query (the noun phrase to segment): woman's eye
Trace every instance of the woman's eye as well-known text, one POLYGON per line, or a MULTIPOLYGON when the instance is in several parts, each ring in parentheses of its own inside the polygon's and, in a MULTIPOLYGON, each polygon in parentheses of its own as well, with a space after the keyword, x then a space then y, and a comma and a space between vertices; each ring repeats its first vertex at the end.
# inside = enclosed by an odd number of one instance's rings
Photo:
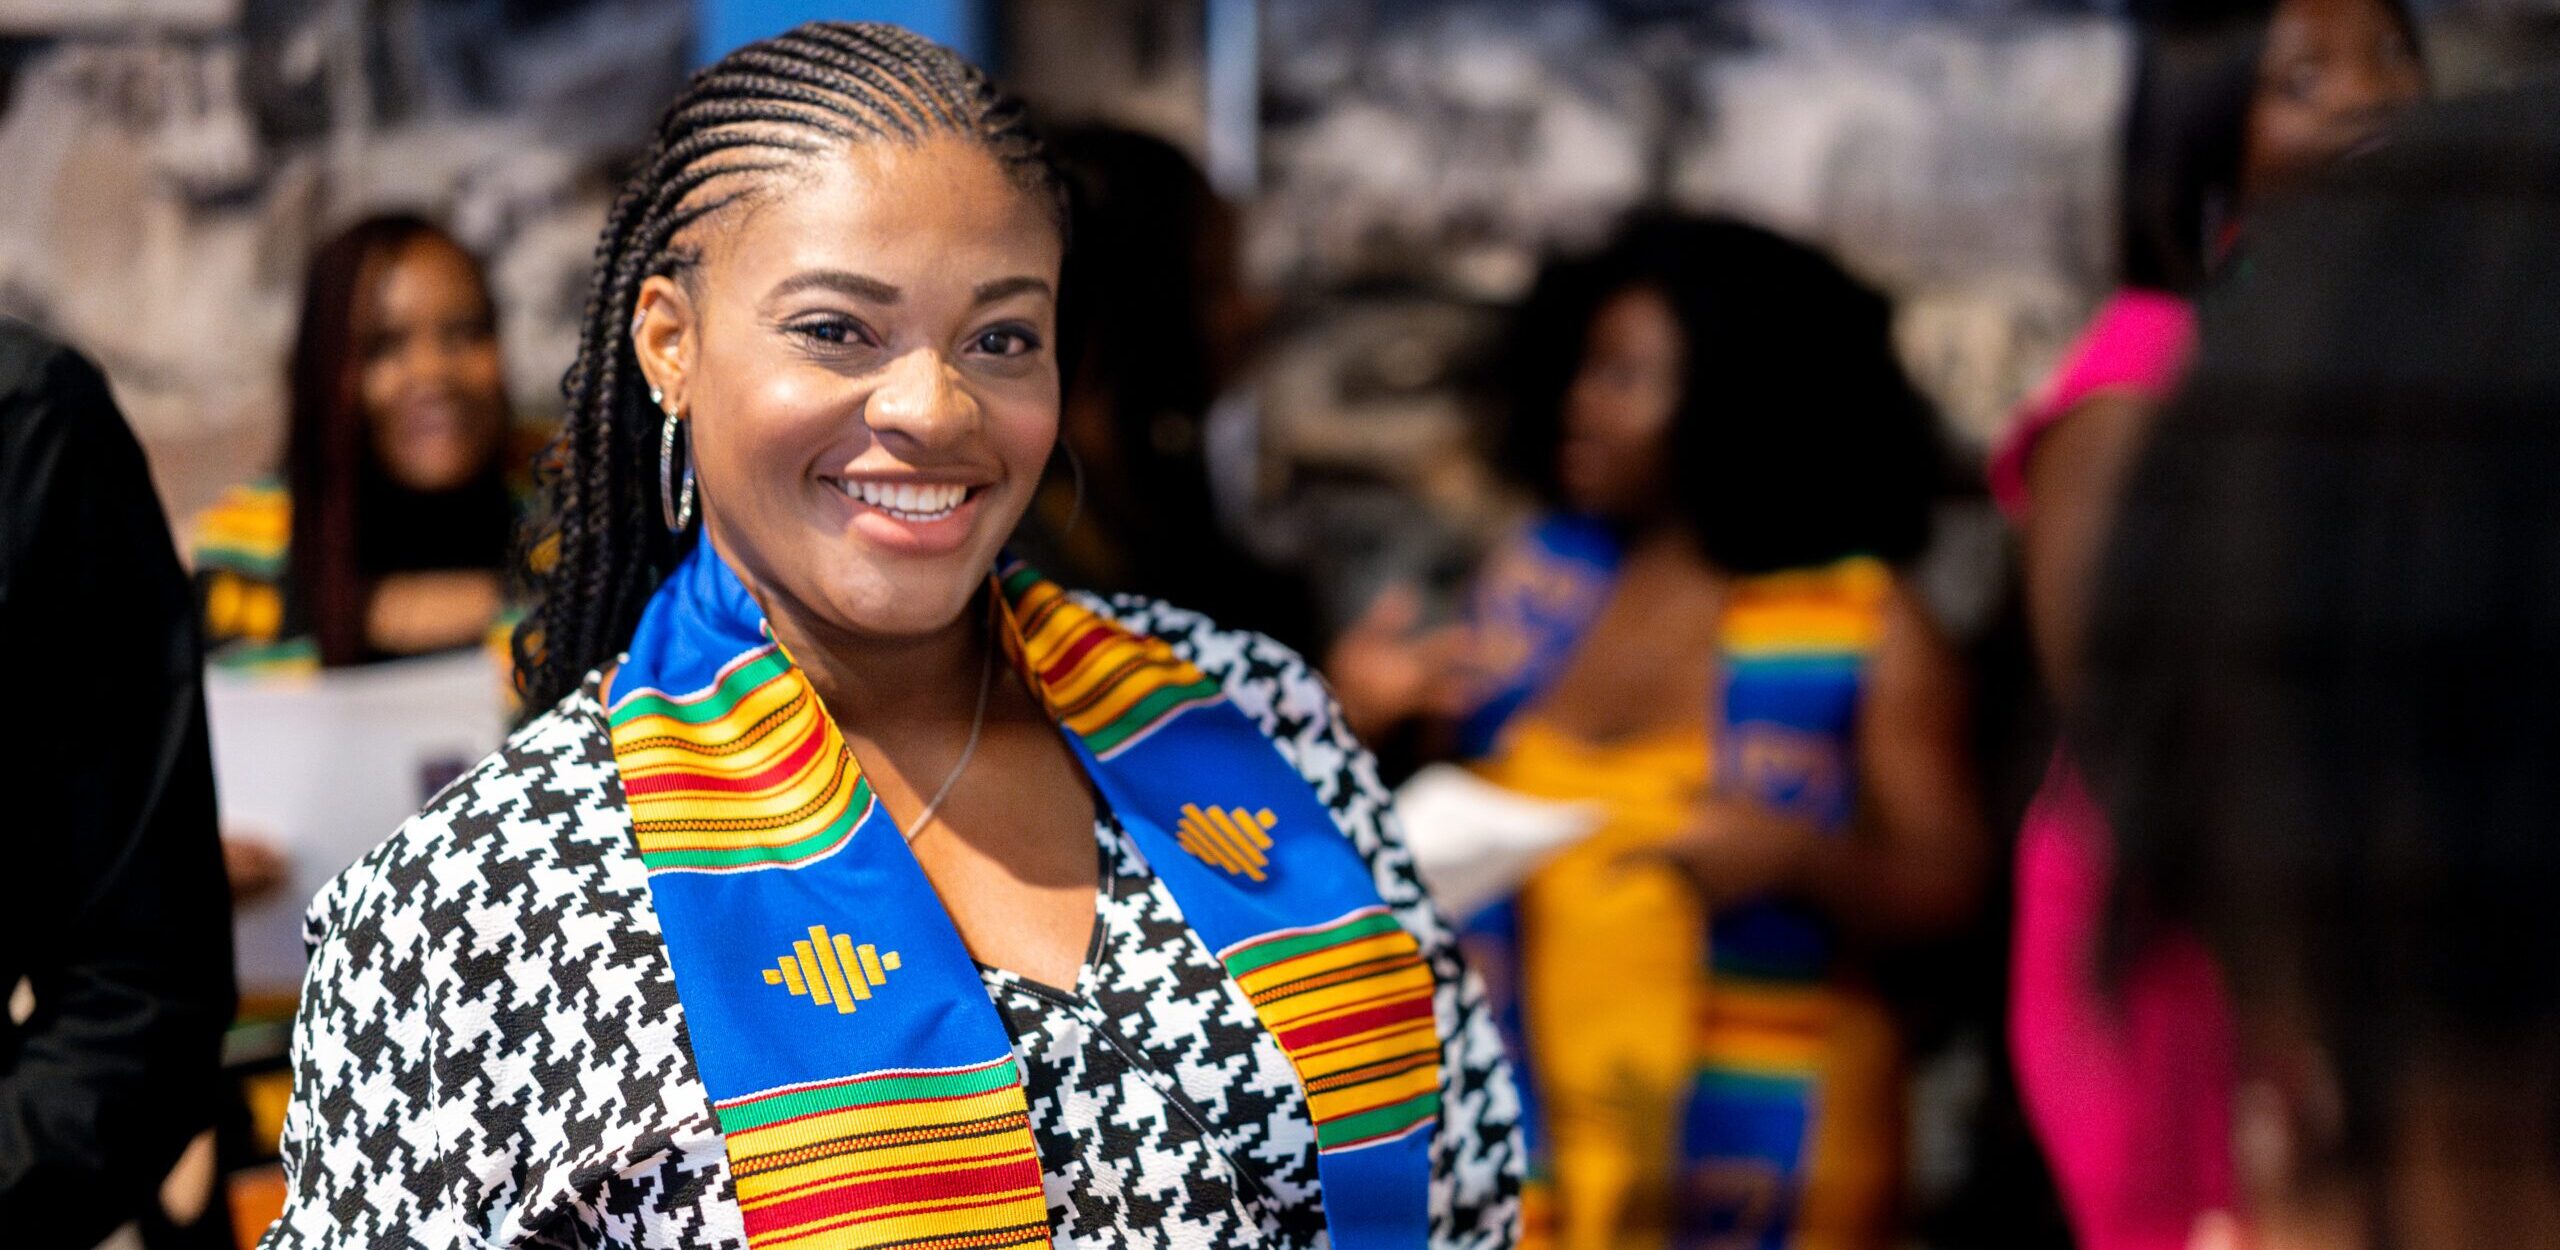
POLYGON ((789 327, 790 332, 813 342, 831 346, 842 346, 868 342, 868 336, 860 324, 851 320, 831 318, 794 323, 789 327))
POLYGON ((2283 73, 2281 79, 2282 90, 2290 99, 2309 103, 2318 96, 2324 77, 2322 66, 2312 62, 2301 62, 2288 67, 2283 73))
POLYGON ((998 327, 981 332, 972 342, 974 349, 984 354, 1002 357, 1019 356, 1037 348, 1037 341, 1028 331, 1014 327, 998 327))

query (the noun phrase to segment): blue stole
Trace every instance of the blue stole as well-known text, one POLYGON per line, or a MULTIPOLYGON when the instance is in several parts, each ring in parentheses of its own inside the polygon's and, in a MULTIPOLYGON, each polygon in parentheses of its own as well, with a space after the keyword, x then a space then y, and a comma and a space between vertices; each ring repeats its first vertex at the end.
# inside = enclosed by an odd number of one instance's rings
MULTIPOLYGON (((1682 1243, 1742 1244, 1774 1250, 1786 1244, 1808 1157, 1823 1060, 1833 942, 1828 922, 1791 899, 1760 899, 1726 907, 1709 918, 1707 965, 1712 1009, 1698 1030, 1696 1082, 1680 1115, 1681 1175, 1690 1179, 1679 1211, 1682 1243), (1736 1176, 1769 1200, 1737 1200, 1736 1176)), ((1736 578, 1717 632, 1720 679, 1716 705, 1704 710, 1714 730, 1714 784, 1835 832, 1844 831, 1854 810, 1857 716, 1889 574, 1877 561, 1857 557, 1824 568, 1736 578)), ((1490 755, 1507 726, 1559 677, 1614 591, 1623 551, 1614 532, 1590 518, 1558 514, 1541 520, 1504 554, 1474 608, 1474 623, 1496 662, 1458 736, 1467 759, 1490 755)), ((1535 1059, 1529 1042, 1519 977, 1493 987, 1498 1019, 1511 1046, 1532 1147, 1532 1190, 1546 1188, 1535 1059)), ((1461 934, 1490 980, 1521 969, 1522 908, 1505 898, 1468 917, 1461 934)), ((1544 1224, 1546 1194, 1532 1192, 1532 1223, 1544 1224)))
MULTIPOLYGON (((614 752, 700 1071, 719 1120, 751 1246, 816 1250, 888 1247, 969 1250, 1050 1244, 1050 1228, 1018 1061, 974 964, 925 876, 810 684, 768 632, 763 615, 731 569, 703 542, 652 596, 608 697, 614 752)), ((1348 1250, 1412 1250, 1427 1237, 1430 1144, 1437 1120, 1440 1052, 1428 965, 1378 897, 1369 868, 1304 779, 1219 686, 1157 639, 1124 631, 1016 562, 994 580, 1005 648, 1109 806, 1294 1064, 1317 1132, 1325 1217, 1333 1243, 1348 1250)))

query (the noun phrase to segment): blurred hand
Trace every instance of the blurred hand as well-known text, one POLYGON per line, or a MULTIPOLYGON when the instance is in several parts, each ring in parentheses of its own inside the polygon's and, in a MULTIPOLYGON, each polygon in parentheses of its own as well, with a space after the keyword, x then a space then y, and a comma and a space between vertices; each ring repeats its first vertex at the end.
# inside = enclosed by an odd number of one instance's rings
POLYGON ((1818 835, 1806 826, 1751 800, 1713 795, 1698 804, 1688 825, 1668 842, 1628 853, 1628 861, 1670 863, 1690 877, 1710 909, 1783 891, 1799 882, 1818 835))
POLYGON ((1463 712, 1462 662, 1466 652, 1466 627, 1455 623, 1423 630, 1424 600, 1417 588, 1400 582, 1381 591, 1358 620, 1342 633, 1328 652, 1323 667, 1354 734, 1367 740, 1415 718, 1454 718, 1463 712))
POLYGON ((224 865, 234 906, 248 905, 275 893, 290 879, 291 858, 274 843, 254 833, 226 833, 220 838, 224 865))

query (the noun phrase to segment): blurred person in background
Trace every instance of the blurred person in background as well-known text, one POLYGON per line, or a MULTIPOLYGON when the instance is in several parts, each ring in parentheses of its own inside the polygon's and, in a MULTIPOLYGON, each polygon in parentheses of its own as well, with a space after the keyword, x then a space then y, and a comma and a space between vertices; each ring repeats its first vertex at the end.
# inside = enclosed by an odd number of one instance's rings
POLYGON ((1537 1135, 1531 1238, 1574 1249, 1679 1244, 1886 1246, 1895 1238, 1903 1097, 1894 1024, 1860 973, 1868 953, 1961 926, 1974 908, 1986 848, 1968 751, 1963 677, 1950 645, 1895 569, 1922 549, 1941 456, 1932 415, 1892 354, 1888 303, 1817 252, 1736 221, 1640 217, 1597 257, 1549 269, 1506 356, 1518 369, 1507 459, 1551 511, 1491 561, 1473 594, 1476 698, 1456 729, 1458 752, 1482 777, 1522 795, 1595 804, 1605 819, 1468 925, 1468 946, 1504 1001, 1537 1135))
MULTIPOLYGON (((2174 387, 2192 343, 2191 298, 2231 261, 2253 212, 2341 156, 2373 143, 2389 118, 2426 87, 2409 15, 2388 0, 2285 0, 2281 3, 2161 6, 2142 36, 2124 143, 2122 289, 2111 298, 1997 450, 1990 472, 1995 496, 2019 528, 2027 622, 2043 685, 2065 714, 2076 701, 2087 577, 2108 522, 2113 491, 2160 398, 2174 387)), ((2229 1028, 2212 964, 2187 936, 2163 930, 2121 956, 2110 986, 2099 939, 2111 874, 2108 830, 2080 785, 2067 747, 2057 751, 2018 838, 2010 1029, 2021 1094, 2077 1236, 2090 1250, 2139 1250, 2182 1245, 2198 1216, 2232 1201, 2228 1155, 2229 1028)))
MULTIPOLYGON (((337 668, 486 643, 505 616, 504 575, 520 512, 510 474, 510 424, 493 305, 480 264, 443 230, 418 217, 395 213, 362 219, 321 245, 308 266, 288 371, 289 418, 284 473, 233 488, 195 520, 194 569, 210 663, 256 671, 337 668)), ((246 903, 280 889, 291 872, 285 853, 256 831, 232 829, 222 842, 236 897, 246 903)))
POLYGON ((389 215, 360 220, 321 246, 309 266, 288 370, 289 426, 283 475, 236 487, 196 521, 195 563, 210 658, 219 665, 339 667, 478 644, 499 624, 504 608, 504 573, 519 513, 511 479, 510 424, 493 304, 479 263, 445 232, 417 216, 389 215))
POLYGON ((227 1231, 205 1165, 162 1187, 182 1149, 213 1121, 222 1033, 233 1012, 231 948, 202 698, 199 641, 188 588, 142 454, 95 366, 18 322, 0 321, 0 653, 11 657, 20 724, 0 762, 10 813, 1 823, 18 887, 0 913, 0 992, 11 998, 0 1020, 0 1242, 45 1250, 84 1250, 128 1220, 227 1231))
POLYGON ((2560 778, 2560 301, 2560 90, 2542 88, 2429 109, 2390 147, 2254 223, 2249 271, 2205 299, 2193 376, 2163 412, 2131 472, 2095 577, 2076 728, 2090 779, 2116 834, 2119 944, 2136 950, 2164 924, 2196 934, 2225 973, 2242 1055, 2232 1113, 2241 1218, 2208 1221, 2196 1250, 2463 1250, 2560 1244, 2560 778))
POLYGON ((1107 126, 1083 126, 1053 134, 1050 147, 1067 181, 1072 218, 1061 321, 1064 384, 1060 444, 1068 469, 1048 476, 1015 537, 1016 552, 1066 585, 1174 599, 1231 626, 1253 629, 1303 649, 1315 626, 1310 588, 1256 556, 1237 536, 1236 524, 1249 520, 1255 476, 1251 398, 1243 383, 1263 313, 1241 286, 1238 217, 1183 151, 1155 136, 1107 126))
POLYGON ((1001 554, 1054 456, 1062 419, 1056 319, 1067 228, 1064 186, 1018 103, 950 49, 881 23, 813 22, 731 52, 689 80, 606 222, 549 484, 538 598, 516 640, 529 722, 316 902, 284 1155, 292 1195, 269 1250, 398 1242, 659 1247, 1176 1245, 1499 1250, 1517 1230, 1520 1145, 1501 1038, 1398 840, 1390 800, 1311 669, 1284 646, 1151 599, 1072 594, 1001 554))

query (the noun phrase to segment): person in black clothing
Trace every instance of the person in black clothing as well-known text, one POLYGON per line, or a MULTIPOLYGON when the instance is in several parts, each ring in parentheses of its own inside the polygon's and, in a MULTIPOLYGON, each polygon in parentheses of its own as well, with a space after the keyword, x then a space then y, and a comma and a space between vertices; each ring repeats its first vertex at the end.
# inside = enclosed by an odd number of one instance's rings
POLYGON ((94 365, 25 326, 0 319, 0 655, 9 662, 13 729, 0 753, 0 846, 13 887, 0 911, 0 995, 23 984, 33 1008, 22 1020, 0 1019, 0 1240, 13 1247, 86 1247, 153 1207, 154 1191, 187 1141, 212 1122, 221 1035, 234 1010, 226 889, 218 841, 194 605, 142 454, 94 365))

